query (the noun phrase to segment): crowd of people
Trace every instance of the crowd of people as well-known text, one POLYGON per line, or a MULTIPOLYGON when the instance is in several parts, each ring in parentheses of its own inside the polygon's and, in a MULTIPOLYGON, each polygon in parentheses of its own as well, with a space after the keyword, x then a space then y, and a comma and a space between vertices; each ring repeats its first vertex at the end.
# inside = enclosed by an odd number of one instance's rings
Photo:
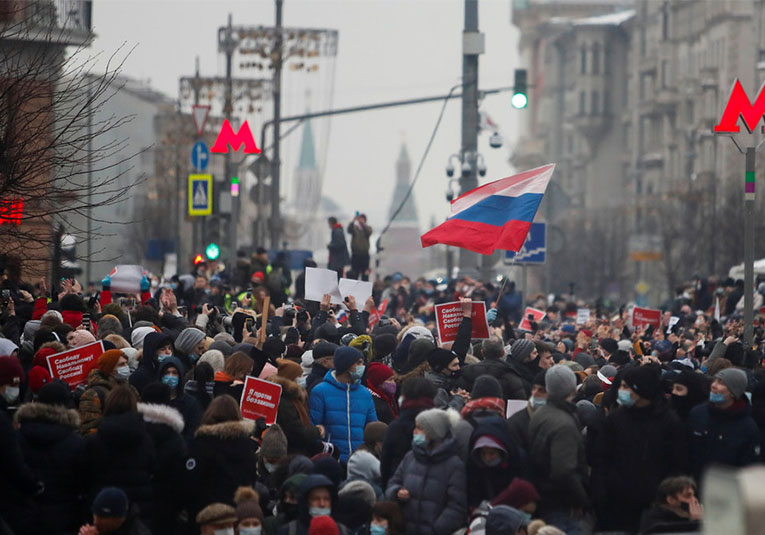
MULTIPOLYGON (((137 295, 117 295, 106 277, 100 292, 84 290, 72 279, 49 291, 44 281, 35 286, 4 277, 0 345, 0 533, 18 534, 389 535, 511 534, 574 535, 597 532, 646 533, 698 529, 703 519, 701 476, 712 463, 740 467, 761 462, 765 435, 765 389, 760 328, 751 348, 741 344, 743 326, 734 308, 718 321, 711 300, 700 311, 691 307, 698 296, 681 294, 669 306, 659 325, 632 328, 628 310, 593 309, 587 321, 576 323, 578 303, 572 297, 538 298, 546 316, 519 328, 524 301, 509 282, 484 283, 465 277, 453 280, 411 280, 400 273, 375 281, 372 296, 362 304, 349 297, 342 306, 304 300, 300 274, 293 283, 286 266, 259 249, 250 260, 242 256, 230 275, 203 262, 190 273, 153 285, 146 276, 137 295), (275 425, 243 418, 240 406, 245 378, 254 376, 282 387, 275 425), (52 376, 47 357, 99 342, 104 346, 83 384, 69 384, 52 376), (435 326, 434 305, 458 300, 462 314, 456 341, 441 344, 435 326), (485 301, 491 337, 472 341, 472 301, 485 301)), ((365 221, 348 229, 364 232, 365 221)))

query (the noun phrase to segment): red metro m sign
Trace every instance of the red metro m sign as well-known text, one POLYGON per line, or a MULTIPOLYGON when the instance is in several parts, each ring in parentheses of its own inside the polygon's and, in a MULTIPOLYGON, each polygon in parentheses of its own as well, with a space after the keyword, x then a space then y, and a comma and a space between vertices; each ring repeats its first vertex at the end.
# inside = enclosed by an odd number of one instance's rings
MULTIPOLYGON (((738 118, 743 119, 744 125, 750 134, 755 131, 758 124, 765 114, 765 84, 761 87, 754 103, 750 101, 739 80, 736 79, 732 88, 729 99, 718 124, 713 127, 713 132, 723 134, 732 134, 739 133, 738 118)), ((761 130, 765 133, 765 124, 761 130)))
POLYGON ((227 153, 229 144, 236 153, 244 144, 244 153, 249 154, 260 154, 262 149, 258 148, 247 121, 244 121, 240 129, 235 133, 228 119, 225 119, 214 145, 209 150, 214 153, 227 153))

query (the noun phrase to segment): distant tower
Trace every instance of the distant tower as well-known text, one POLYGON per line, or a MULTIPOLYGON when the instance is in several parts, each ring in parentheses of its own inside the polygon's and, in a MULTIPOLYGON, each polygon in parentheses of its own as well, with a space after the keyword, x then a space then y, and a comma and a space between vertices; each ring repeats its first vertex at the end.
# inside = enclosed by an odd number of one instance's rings
MULTIPOLYGON (((384 276, 398 271, 413 278, 421 276, 425 268, 425 257, 420 241, 420 230, 413 191, 407 199, 396 217, 387 233, 382 237, 382 245, 384 250, 380 256, 380 262, 379 275, 384 276)), ((411 164, 406 146, 403 142, 396 163, 396 182, 394 187, 393 196, 389 211, 389 219, 401 205, 410 187, 411 173, 411 164)))
POLYGON ((303 129, 303 134, 302 138, 299 162, 295 174, 293 194, 294 205, 298 212, 298 215, 302 214, 306 215, 318 205, 321 195, 321 185, 319 171, 316 161, 315 147, 311 124, 311 120, 307 120, 303 129))

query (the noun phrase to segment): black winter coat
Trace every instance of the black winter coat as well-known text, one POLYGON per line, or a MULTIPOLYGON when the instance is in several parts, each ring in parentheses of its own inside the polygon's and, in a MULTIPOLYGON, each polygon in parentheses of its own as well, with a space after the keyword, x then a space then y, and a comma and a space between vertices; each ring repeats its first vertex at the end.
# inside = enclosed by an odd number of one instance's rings
POLYGON ((687 473, 687 445, 684 431, 679 419, 661 397, 646 407, 619 407, 607 416, 595 448, 595 456, 591 483, 601 529, 608 531, 636 531, 639 525, 642 512, 650 506, 656 495, 656 491, 661 481, 670 475, 687 473))
POLYGON ((323 451, 323 446, 318 428, 311 424, 310 419, 307 425, 302 421, 296 404, 301 404, 305 409, 305 415, 309 417, 307 403, 303 397, 303 391, 297 383, 280 376, 271 376, 268 381, 278 384, 283 388, 277 414, 277 421, 282 429, 288 441, 288 454, 301 454, 310 458, 323 451))
POLYGON ((142 521, 150 524, 153 514, 154 498, 152 478, 156 468, 156 453, 153 441, 147 432, 141 415, 136 411, 104 417, 100 422, 96 433, 86 438, 83 450, 83 472, 86 491, 89 495, 86 501, 89 505, 100 490, 108 486, 120 487, 125 491, 131 503, 138 505, 142 521))
POLYGON ((381 476, 382 486, 385 487, 406 454, 410 450, 416 415, 433 406, 426 403, 417 405, 411 401, 405 401, 401 411, 399 417, 390 424, 385 435, 380 459, 381 463, 381 476))
POLYGON ((19 443, 25 459, 30 468, 40 477, 44 484, 44 492, 36 497, 29 524, 24 527, 23 533, 60 534, 76 532, 80 525, 80 497, 82 490, 80 486, 81 463, 83 440, 78 430, 79 424, 79 417, 76 410, 36 402, 22 405, 14 416, 18 427, 19 443))
POLYGON ((491 375, 497 379, 502 387, 504 400, 512 399, 519 400, 523 400, 529 397, 526 393, 526 389, 522 380, 511 366, 503 360, 499 359, 486 359, 478 363, 465 366, 462 372, 462 382, 463 386, 468 392, 471 391, 474 383, 477 378, 482 375, 491 375))
POLYGON ((213 502, 232 504, 234 493, 239 486, 254 486, 256 479, 256 466, 255 443, 249 438, 255 423, 249 420, 223 422, 212 425, 203 425, 198 428, 192 441, 189 446, 189 457, 186 462, 185 483, 182 487, 188 492, 187 501, 189 506, 190 518, 194 518, 201 509, 213 502))
POLYGON ((157 380, 159 366, 156 355, 157 349, 171 343, 171 339, 169 335, 160 333, 150 333, 145 336, 143 347, 143 354, 138 366, 134 373, 130 376, 129 382, 140 394, 148 384, 157 380))
POLYGON ((491 500, 508 487, 513 479, 520 474, 520 455, 509 434, 506 420, 498 415, 494 415, 483 419, 478 423, 470 438, 469 447, 470 453, 467 468, 468 477, 467 498, 469 507, 477 507, 483 500, 491 500), (472 450, 479 438, 486 436, 491 437, 499 442, 507 452, 503 457, 501 464, 491 467, 484 464, 480 459, 478 452, 472 450))

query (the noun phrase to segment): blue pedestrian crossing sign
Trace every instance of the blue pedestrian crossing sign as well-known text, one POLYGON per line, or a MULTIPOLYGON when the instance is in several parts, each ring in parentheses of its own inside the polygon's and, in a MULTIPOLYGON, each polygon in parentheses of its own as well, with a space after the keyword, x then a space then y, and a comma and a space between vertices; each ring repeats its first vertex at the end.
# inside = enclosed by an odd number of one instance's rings
POLYGON ((190 216, 203 216, 212 214, 212 175, 208 174, 196 174, 189 175, 188 188, 188 207, 190 216))
POLYGON ((546 224, 542 222, 538 223, 532 223, 524 245, 518 253, 511 251, 506 251, 505 264, 544 264, 546 261, 546 224))
POLYGON ((191 161, 194 169, 199 172, 204 171, 207 169, 209 162, 210 154, 209 149, 203 141, 197 141, 192 148, 191 157, 191 161))

